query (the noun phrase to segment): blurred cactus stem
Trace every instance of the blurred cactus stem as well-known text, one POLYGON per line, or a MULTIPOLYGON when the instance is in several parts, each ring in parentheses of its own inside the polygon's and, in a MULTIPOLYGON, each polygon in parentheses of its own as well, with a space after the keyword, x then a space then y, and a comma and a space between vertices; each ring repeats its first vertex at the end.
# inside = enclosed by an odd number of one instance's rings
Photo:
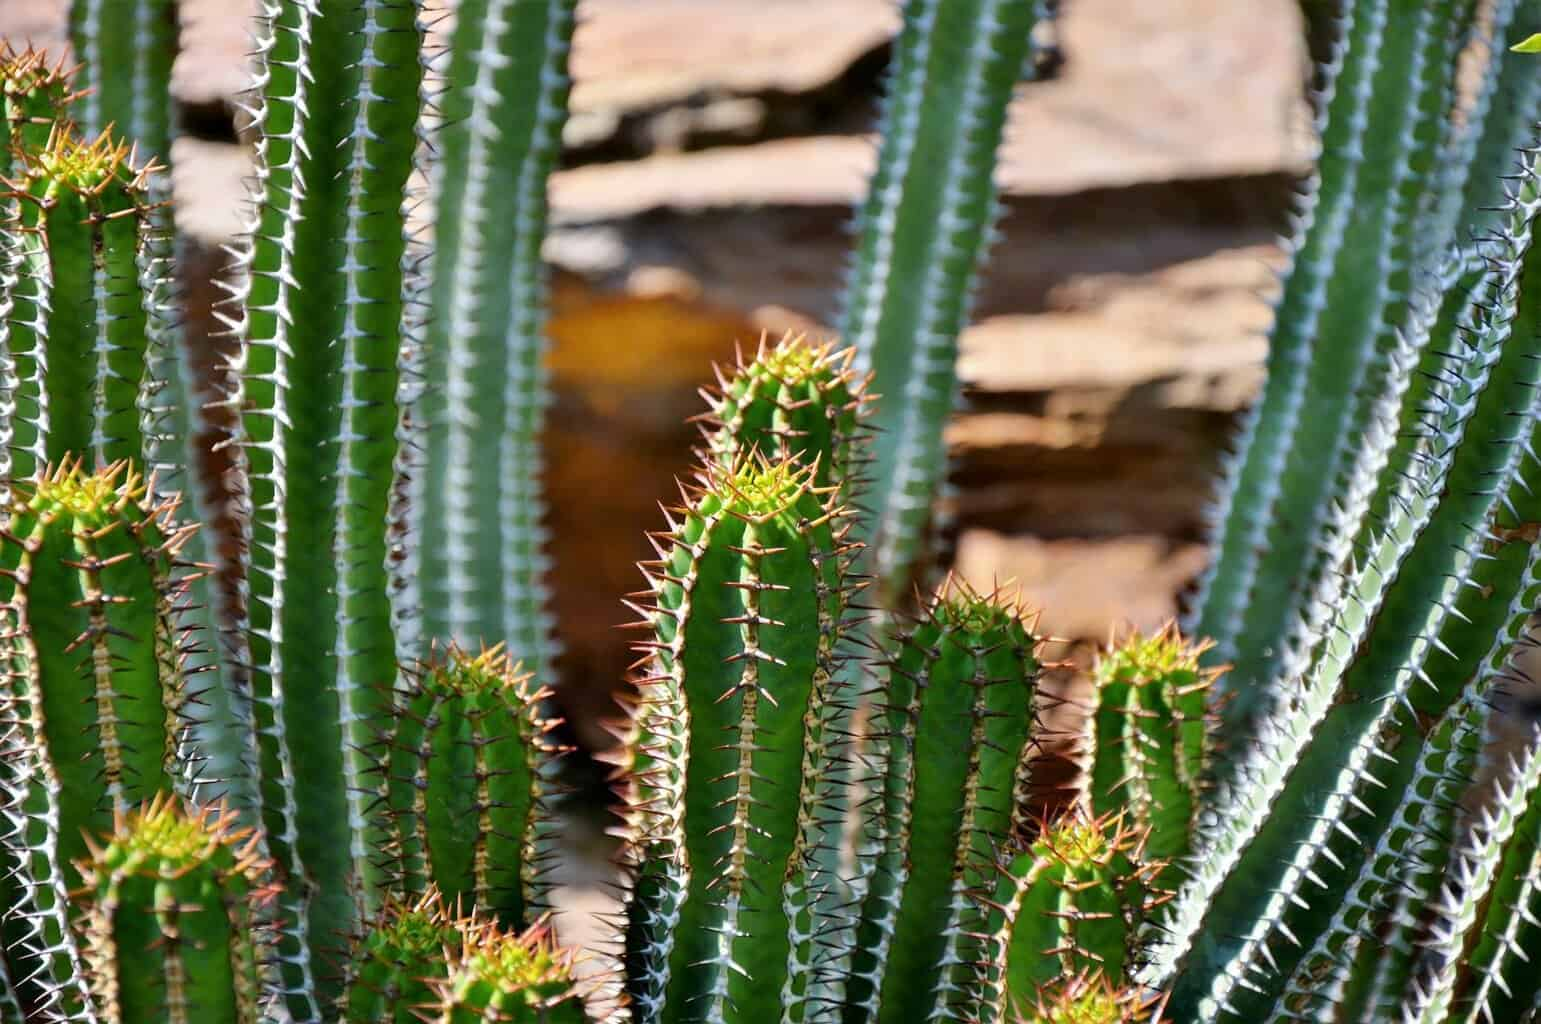
POLYGON ((438 1024, 481 1024, 495 1021, 504 1024, 585 1024, 587 1017, 573 977, 573 956, 555 948, 549 929, 539 924, 521 934, 505 931, 488 922, 470 919, 460 922, 461 937, 457 947, 452 946, 448 978, 434 983, 440 994, 437 1007, 422 1019, 438 1024))
POLYGON ((560 748, 549 735, 559 722, 541 713, 550 691, 535 688, 499 644, 473 656, 452 644, 409 681, 407 691, 399 698, 389 755, 390 787, 400 861, 401 887, 413 896, 437 889, 447 903, 514 927, 526 923, 545 910, 555 824, 551 800, 560 748))
POLYGON ((556 651, 546 580, 549 569, 540 482, 540 436, 550 392, 545 364, 547 288, 540 248, 547 229, 546 181, 558 158, 567 110, 569 53, 577 0, 461 0, 444 57, 434 60, 434 103, 442 116, 430 139, 435 155, 429 180, 430 206, 435 212, 433 248, 421 260, 427 278, 420 327, 424 341, 423 461, 413 474, 408 516, 420 546, 424 638, 477 644, 506 642, 513 657, 544 680, 556 651))
POLYGON ((879 130, 883 140, 868 196, 859 213, 857 253, 848 278, 839 325, 843 343, 854 347, 857 374, 872 373, 871 389, 878 397, 871 462, 870 518, 860 526, 881 607, 896 608, 906 599, 922 558, 932 514, 932 499, 945 482, 947 456, 942 429, 957 400, 956 341, 966 323, 976 268, 988 249, 998 210, 993 174, 1010 99, 1024 73, 1031 73, 1034 26, 1040 16, 1038 0, 917 0, 903 6, 903 26, 896 41, 879 130))
POLYGON ((1020 604, 1002 593, 980 595, 953 577, 945 582, 920 618, 900 634, 887 669, 887 690, 873 730, 887 766, 876 823, 881 832, 869 890, 862 904, 842 1019, 849 1024, 870 1020, 891 1024, 912 1020, 928 1009, 933 1020, 952 1020, 980 996, 986 923, 970 891, 994 881, 996 849, 1026 827, 1023 804, 1036 715, 1035 690, 1040 668, 1035 636, 1020 604))
POLYGON ((1046 826, 1041 835, 1021 852, 1004 851, 994 899, 983 901, 1001 925, 995 935, 989 969, 1000 1011, 1031 1006, 1054 981, 1094 971, 1110 979, 1123 979, 1133 964, 1141 930, 1167 895, 1151 885, 1162 864, 1145 859, 1144 832, 1128 825, 1119 813, 1093 818, 1078 808, 1046 826))
POLYGON ((102 1019, 117 1024, 258 1024, 272 1019, 274 997, 271 904, 275 891, 268 879, 269 863, 258 854, 254 833, 236 827, 235 815, 219 809, 188 810, 176 799, 162 793, 141 808, 120 812, 106 846, 91 845, 89 858, 77 865, 84 884, 75 925, 82 939, 89 986, 102 1019))
POLYGON ((1095 816, 1127 809, 1130 823, 1146 831, 1146 856, 1167 862, 1165 885, 1175 887, 1180 861, 1190 848, 1205 786, 1213 718, 1207 699, 1220 670, 1199 667, 1207 643, 1186 644, 1173 624, 1150 637, 1133 634, 1099 658, 1095 670, 1095 705, 1087 720, 1089 807, 1095 816))
POLYGON ((410 903, 394 897, 387 900, 374 923, 363 935, 349 960, 349 975, 339 1013, 342 1024, 421 1024, 424 1013, 431 1012, 437 1000, 434 984, 444 979, 448 970, 447 955, 461 942, 460 924, 445 906, 438 890, 430 886, 422 895, 410 903))
POLYGON ((830 953, 819 945, 833 926, 814 905, 835 879, 825 877, 821 854, 840 841, 840 804, 831 810, 824 781, 851 708, 833 693, 837 650, 853 590, 845 516, 830 489, 813 486, 817 467, 741 456, 731 471, 712 464, 655 543, 661 559, 645 565, 651 606, 637 608, 652 635, 635 720, 632 829, 639 860, 627 937, 628 974, 638 1022, 800 1020, 810 994, 804 988, 830 953))
POLYGON ((15 404, 9 441, 10 479, 20 481, 69 456, 80 456, 92 467, 125 458, 146 465, 146 428, 158 383, 147 373, 147 337, 161 297, 155 283, 144 278, 139 263, 151 230, 147 178, 158 168, 140 165, 129 147, 105 133, 87 141, 66 123, 56 124, 41 150, 16 152, 19 191, 2 231, 14 255, 3 284, 9 288, 8 353, 0 365, 0 392, 9 391, 15 404))
POLYGON ((0 697, 8 727, 3 756, 19 770, 8 780, 6 846, 18 857, 23 903, 17 913, 31 931, 22 944, 44 964, 47 1009, 69 1016, 81 1011, 82 995, 68 990, 81 965, 64 921, 66 894, 77 882, 72 864, 86 855, 85 833, 101 834, 112 828, 114 814, 165 791, 187 793, 198 766, 187 749, 190 705, 196 701, 182 664, 193 640, 179 623, 187 581, 177 555, 191 528, 175 524, 173 503, 147 504, 144 483, 122 462, 94 474, 69 461, 46 473, 30 494, 14 498, 0 542, 0 631, 4 644, 5 672, 0 697))

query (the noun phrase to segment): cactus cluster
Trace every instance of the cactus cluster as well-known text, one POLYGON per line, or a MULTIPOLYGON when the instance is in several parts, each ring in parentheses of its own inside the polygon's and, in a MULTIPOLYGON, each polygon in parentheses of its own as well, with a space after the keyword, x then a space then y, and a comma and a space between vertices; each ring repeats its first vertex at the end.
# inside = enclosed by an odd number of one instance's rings
POLYGON ((1517 1021, 1541 1015, 1541 760, 1530 677, 1541 576, 1536 481, 1541 147, 1527 144, 1541 96, 1541 63, 1504 52, 1510 33, 1541 16, 1536 0, 1342 0, 1320 102, 1321 161, 1302 198, 1261 401, 1242 436, 1217 513, 1217 556, 1189 618, 1197 643, 1172 628, 1115 642, 1067 697, 1031 615, 1010 590, 930 578, 927 544, 946 459, 940 429, 958 394, 952 358, 995 209, 991 170, 1009 99, 1053 5, 1023 0, 910 0, 894 49, 881 148, 843 306, 844 342, 764 341, 706 392, 696 464, 642 568, 635 679, 613 726, 620 901, 602 949, 563 950, 553 930, 567 755, 554 714, 539 482, 544 184, 562 133, 574 0, 462 0, 438 42, 417 0, 263 0, 254 26, 252 217, 222 307, 235 355, 213 385, 226 415, 238 536, 212 546, 179 520, 175 490, 198 473, 191 426, 200 421, 170 279, 168 0, 72 4, 73 70, 35 52, 0 54, 0 783, 0 1024, 547 1022, 902 1024, 908 1022, 1517 1021), (1046 801, 1037 773, 1064 758, 1077 767, 1077 791, 1046 801))

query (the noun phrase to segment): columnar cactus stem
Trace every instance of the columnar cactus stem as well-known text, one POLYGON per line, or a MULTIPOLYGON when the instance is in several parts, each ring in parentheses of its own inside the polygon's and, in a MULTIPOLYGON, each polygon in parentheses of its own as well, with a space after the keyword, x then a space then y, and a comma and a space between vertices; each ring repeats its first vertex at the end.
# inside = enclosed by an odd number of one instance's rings
POLYGON ((145 450, 141 412, 144 396, 159 388, 145 373, 147 324, 155 301, 145 290, 140 263, 149 227, 147 179, 154 166, 138 167, 128 147, 103 134, 87 142, 66 125, 57 125, 41 151, 20 153, 22 193, 13 207, 15 240, 19 246, 9 328, 10 353, 18 373, 11 478, 24 479, 73 453, 102 464, 128 457, 143 465, 145 450))
POLYGON ((467 920, 460 922, 461 940, 451 948, 451 963, 447 978, 433 983, 439 994, 437 1004, 424 1019, 435 1024, 585 1024, 584 1008, 574 983, 572 955, 556 949, 548 929, 538 925, 521 934, 504 931, 485 921, 467 920))
POLYGON ((972 892, 994 882, 994 850, 1027 827, 1022 803, 1035 719, 1036 641, 1019 605, 998 593, 981 597, 957 579, 949 579, 895 646, 887 672, 887 690, 874 733, 887 768, 876 824, 882 836, 872 878, 863 900, 842 1019, 850 1024, 871 1020, 887 1023, 918 1019, 963 1020, 980 992, 985 926, 972 892))
POLYGON ((271 901, 275 891, 251 831, 237 829, 235 814, 213 809, 189 810, 162 793, 140 809, 116 812, 116 824, 105 846, 91 845, 90 858, 77 866, 85 885, 75 923, 84 948, 89 986, 104 1019, 119 1024, 256 1024, 273 1019, 271 901))
POLYGON ((185 752, 190 694, 182 664, 189 642, 178 620, 185 585, 176 556, 189 531, 173 522, 174 503, 147 506, 141 481, 120 463, 92 476, 73 463, 46 473, 30 495, 14 499, 0 545, 0 623, 5 671, 0 698, 9 727, 4 757, 19 768, 8 784, 6 847, 18 858, 29 950, 50 974, 48 1003, 54 1012, 91 1019, 78 994, 67 990, 80 965, 63 921, 66 891, 78 882, 71 864, 86 854, 84 834, 109 829, 114 813, 163 791, 188 791, 197 768, 185 752))
POLYGON ((548 733, 559 723, 542 715, 550 691, 535 688, 499 645, 474 656, 452 645, 419 672, 399 699, 389 747, 391 801, 400 851, 401 886, 411 895, 437 889, 450 904, 517 927, 545 908, 554 814, 549 804, 559 749, 548 733))
POLYGON ((731 472, 712 465, 659 541, 660 561, 646 567, 654 607, 641 609, 655 636, 637 715, 634 825, 640 858, 628 934, 628 971, 636 1012, 642 1021, 768 1021, 801 1012, 826 926, 816 905, 827 885, 823 853, 840 840, 841 815, 828 812, 825 778, 850 709, 833 693, 837 646, 844 630, 852 583, 843 515, 829 491, 811 485, 817 467, 741 459, 731 472))
POLYGON ((445 907, 438 889, 431 887, 411 903, 388 898, 375 921, 357 945, 349 961, 348 978, 339 1012, 342 1024, 419 1024, 436 1001, 434 983, 443 980, 448 970, 447 954, 460 942, 460 922, 445 907))
POLYGON ((1266 390, 1249 422, 1228 478, 1214 564, 1204 580, 1192 634, 1215 639, 1214 659, 1234 663, 1224 689, 1235 694, 1222 713, 1239 728, 1260 709, 1284 651, 1277 641, 1310 598, 1315 576, 1334 570, 1313 557, 1329 506, 1369 412, 1363 381, 1375 378, 1377 357, 1402 319, 1406 284, 1414 265, 1442 258, 1449 239, 1428 239, 1418 232, 1417 201, 1443 171, 1434 158, 1453 87, 1458 49, 1477 7, 1468 0, 1381 0, 1352 5, 1345 11, 1325 121, 1320 169, 1304 212, 1270 341, 1266 390))
MULTIPOLYGON (((245 600, 236 656, 247 672, 258 740, 244 757, 257 778, 266 839, 287 883, 285 957, 296 1017, 316 1018, 313 957, 334 958, 362 914, 377 907, 388 877, 374 852, 388 832, 380 778, 370 749, 383 729, 397 672, 391 593, 393 473, 396 464, 405 282, 403 210, 417 139, 422 32, 412 0, 265 0, 257 23, 261 91, 250 100, 258 129, 257 219, 250 229, 249 274, 229 312, 244 343, 233 367, 228 402, 240 416, 236 439, 241 459, 237 504, 243 514, 245 600)), ((336 994, 322 981, 323 1001, 336 994)))
POLYGON ((1034 0, 919 0, 905 5, 881 121, 883 140, 869 194, 859 216, 859 241, 839 320, 842 342, 855 348, 857 373, 872 373, 872 389, 882 400, 875 410, 870 521, 862 525, 882 607, 894 607, 907 595, 930 519, 932 496, 945 477, 946 452, 941 430, 955 403, 958 389, 954 368, 958 335, 965 325, 974 272, 988 246, 997 206, 992 174, 1008 102, 1022 74, 1034 64, 1028 59, 1038 5, 1034 0))
MULTIPOLYGON (((1205 644, 1187 645, 1172 624, 1150 638, 1132 635, 1099 659, 1095 674, 1095 705, 1086 723, 1089 734, 1088 802, 1092 814, 1101 816, 1127 808, 1130 824, 1144 830, 1146 856, 1166 862, 1170 873, 1181 871, 1176 862, 1188 854, 1204 790, 1210 750, 1208 692, 1219 671, 1199 667, 1205 644)), ((1175 875, 1162 881, 1169 886, 1175 884, 1175 875)))
POLYGON ((437 235, 429 273, 432 316, 426 325, 425 462, 412 493, 423 578, 429 590, 423 599, 425 637, 473 644, 506 642, 514 657, 544 679, 554 652, 545 576, 548 567, 539 488, 539 435, 548 398, 544 354, 545 286, 540 250, 546 222, 546 179, 558 156, 568 88, 567 58, 575 17, 576 0, 468 0, 460 4, 448 49, 447 82, 438 100, 443 122, 432 138, 436 153, 431 189, 437 235))
POLYGON ((113 126, 117 133, 133 141, 146 155, 165 162, 170 160, 169 145, 173 130, 173 104, 170 93, 171 66, 177 51, 177 21, 173 0, 71 0, 69 17, 71 38, 79 64, 78 83, 82 95, 72 110, 84 131, 93 135, 113 126))
POLYGON ((1110 979, 1124 979, 1136 953, 1139 931, 1150 918, 1162 895, 1151 885, 1162 864, 1145 859, 1143 831, 1127 826, 1119 814, 1091 818, 1078 809, 1044 828, 1043 833, 1021 853, 1007 853, 996 895, 994 916, 1001 920, 992 948, 999 1013, 1024 1005, 1054 979, 1096 970, 1110 979))
POLYGON ((75 87, 75 73, 66 69, 62 62, 50 65, 47 54, 31 49, 16 51, 8 44, 0 44, 0 133, 0 177, 14 177, 18 153, 39 153, 45 148, 60 113, 80 96, 75 87))

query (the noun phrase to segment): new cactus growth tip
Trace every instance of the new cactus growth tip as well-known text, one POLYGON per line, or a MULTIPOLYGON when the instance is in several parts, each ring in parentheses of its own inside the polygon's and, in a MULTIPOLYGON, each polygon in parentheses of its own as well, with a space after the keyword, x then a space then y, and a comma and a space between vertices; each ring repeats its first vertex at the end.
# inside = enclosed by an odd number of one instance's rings
POLYGON ((463 922, 446 907, 439 891, 431 886, 412 902, 396 898, 388 900, 352 952, 339 1017, 342 1024, 419 1024, 437 999, 434 983, 443 979, 449 970, 444 955, 461 941, 463 922))
POLYGON ((451 947, 449 973, 444 980, 433 983, 440 998, 425 1019, 433 1024, 482 1024, 489 1021, 504 1024, 583 1024, 587 1018, 574 981, 572 955, 555 948, 548 927, 537 925, 522 933, 509 932, 483 920, 462 922, 460 941, 451 947))
POLYGON ((388 744, 388 772, 401 888, 411 894, 439 891, 447 903, 514 926, 529 920, 545 907, 554 825, 551 798, 560 746, 549 735, 559 723, 544 716, 550 692, 536 687, 499 645, 472 655, 452 644, 418 671, 398 699, 388 744))
POLYGON ((215 808, 191 809, 163 792, 141 807, 115 813, 116 823, 103 845, 90 844, 89 857, 76 865, 84 885, 76 898, 76 929, 82 940, 88 986, 100 1019, 118 1024, 202 1024, 209 1021, 250 1024, 271 1020, 274 1004, 271 904, 275 892, 253 831, 237 827, 234 815, 215 808))

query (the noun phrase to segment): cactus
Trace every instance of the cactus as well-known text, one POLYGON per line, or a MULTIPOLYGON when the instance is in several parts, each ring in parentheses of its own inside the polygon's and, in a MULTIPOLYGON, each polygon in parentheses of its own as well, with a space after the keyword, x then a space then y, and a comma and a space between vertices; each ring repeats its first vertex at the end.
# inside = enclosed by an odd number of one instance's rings
POLYGON ((450 904, 514 926, 527 921, 546 906, 552 829, 551 789, 561 748, 548 735, 559 723, 544 716, 541 709, 550 692, 535 689, 499 645, 473 656, 452 645, 419 673, 399 700, 393 732, 388 742, 392 810, 400 846, 401 886, 410 894, 439 890, 450 904))
POLYGON ((8 178, 14 176, 17 153, 40 153, 53 131, 59 112, 78 97, 73 76, 62 63, 51 64, 48 53, 31 49, 18 51, 4 43, 0 48, 0 107, 3 111, 5 137, 0 142, 0 176, 8 178))
POLYGON ((1014 1021, 1018 1024, 1140 1024, 1160 1019, 1160 1000, 1150 998, 1136 989, 1118 987, 1099 971, 1085 971, 1072 975, 1065 975, 1042 987, 1014 1021))
POLYGON ((1199 667, 1204 645, 1186 645, 1172 624, 1149 638, 1133 634, 1100 659, 1095 671, 1096 703, 1087 719, 1089 810, 1095 815, 1109 815, 1127 809, 1131 823, 1145 832, 1145 855, 1168 864, 1166 884, 1174 884, 1178 861, 1188 853, 1207 782, 1207 763, 1211 754, 1209 691, 1219 671, 1199 667))
POLYGON ((174 504, 146 505, 142 481, 121 463, 90 475, 74 462, 46 472, 31 495, 13 498, 0 548, 6 669, 0 695, 8 724, 5 758, 18 769, 8 780, 6 846, 17 859, 27 926, 26 948, 47 965, 46 1004, 69 1014, 83 1004, 70 986, 80 964, 63 919, 67 891, 78 882, 72 864, 86 854, 84 834, 107 831, 115 813, 166 790, 187 792, 197 768, 195 755, 186 749, 189 704, 196 700, 181 665, 190 640, 177 622, 186 581, 176 556, 189 531, 173 522, 174 504))
POLYGON ((435 983, 440 998, 425 1019, 438 1024, 472 1024, 492 1020, 509 1024, 584 1024, 584 1010, 573 979, 573 956, 556 949, 547 928, 537 925, 518 935, 485 922, 468 921, 462 925, 459 946, 452 949, 448 977, 435 983))
POLYGON ((427 637, 475 644, 506 642, 515 658, 542 679, 555 652, 546 595, 547 558, 539 486, 539 435, 548 394, 544 365, 544 284, 540 248, 545 226, 545 181, 556 160, 566 108, 568 48, 575 21, 575 0, 469 0, 460 4, 438 103, 444 119, 433 140, 437 151, 430 188, 438 234, 432 257, 426 261, 428 307, 435 314, 426 321, 425 463, 414 479, 412 522, 421 561, 417 576, 433 590, 423 596, 423 629, 427 637))
POLYGON ((267 879, 267 863, 256 851, 255 833, 236 827, 234 815, 212 808, 189 810, 162 792, 140 808, 116 811, 113 831, 102 846, 91 844, 90 857, 77 866, 83 882, 75 924, 82 941, 89 988, 103 1019, 126 1024, 188 1024, 206 1021, 253 1024, 272 1018, 270 902, 275 890, 267 879))
POLYGON ((974 272, 986 251, 997 209, 992 169, 1004 126, 1007 101, 1024 70, 1033 68, 1030 53, 1039 4, 1034 0, 924 0, 906 5, 880 124, 883 137, 877 168, 859 216, 857 251, 845 289, 839 324, 842 341, 856 350, 856 372, 872 375, 872 391, 884 400, 877 406, 871 468, 870 518, 861 528, 883 607, 897 607, 919 563, 934 494, 945 478, 946 452, 940 432, 956 401, 958 387, 953 368, 958 335, 965 324, 974 272))
POLYGON ((1094 971, 1109 979, 1127 977, 1137 952, 1139 929, 1151 919, 1162 894, 1152 886, 1162 863, 1146 860, 1144 832, 1125 823, 1121 812, 1094 818, 1077 809, 1047 826, 1031 845, 1005 857, 996 905, 1003 909, 992 915, 1002 919, 994 935, 999 950, 992 966, 1000 1011, 1023 1004, 1058 978, 1073 977, 1094 971))
POLYGON ((899 643, 886 673, 887 682, 877 734, 886 772, 877 823, 881 835, 871 885, 862 904, 843 1020, 907 1021, 924 1006, 948 1014, 979 995, 980 939, 986 926, 969 893, 994 879, 994 849, 1028 829, 1023 802, 1036 715, 1037 643, 1019 605, 1000 594, 980 595, 951 578, 899 643))
POLYGON ((641 853, 628 938, 628 969, 640 1020, 683 1021, 722 1014, 726 1020, 764 1020, 780 1014, 784 997, 796 1002, 818 949, 821 922, 809 919, 826 879, 818 853, 839 840, 840 817, 825 814, 820 780, 849 710, 833 691, 836 653, 853 587, 843 518, 831 491, 811 484, 817 467, 742 457, 730 472, 712 464, 658 542, 660 561, 647 569, 654 606, 640 610, 655 636, 638 714, 636 826, 641 853), (673 936, 658 933, 677 916, 673 936))
POLYGON ((431 886, 412 902, 389 898, 370 927, 366 930, 352 953, 338 1019, 345 1024, 419 1024, 422 1013, 431 1009, 436 998, 433 983, 444 978, 448 970, 444 952, 460 941, 461 921, 445 908, 440 892, 431 886))

